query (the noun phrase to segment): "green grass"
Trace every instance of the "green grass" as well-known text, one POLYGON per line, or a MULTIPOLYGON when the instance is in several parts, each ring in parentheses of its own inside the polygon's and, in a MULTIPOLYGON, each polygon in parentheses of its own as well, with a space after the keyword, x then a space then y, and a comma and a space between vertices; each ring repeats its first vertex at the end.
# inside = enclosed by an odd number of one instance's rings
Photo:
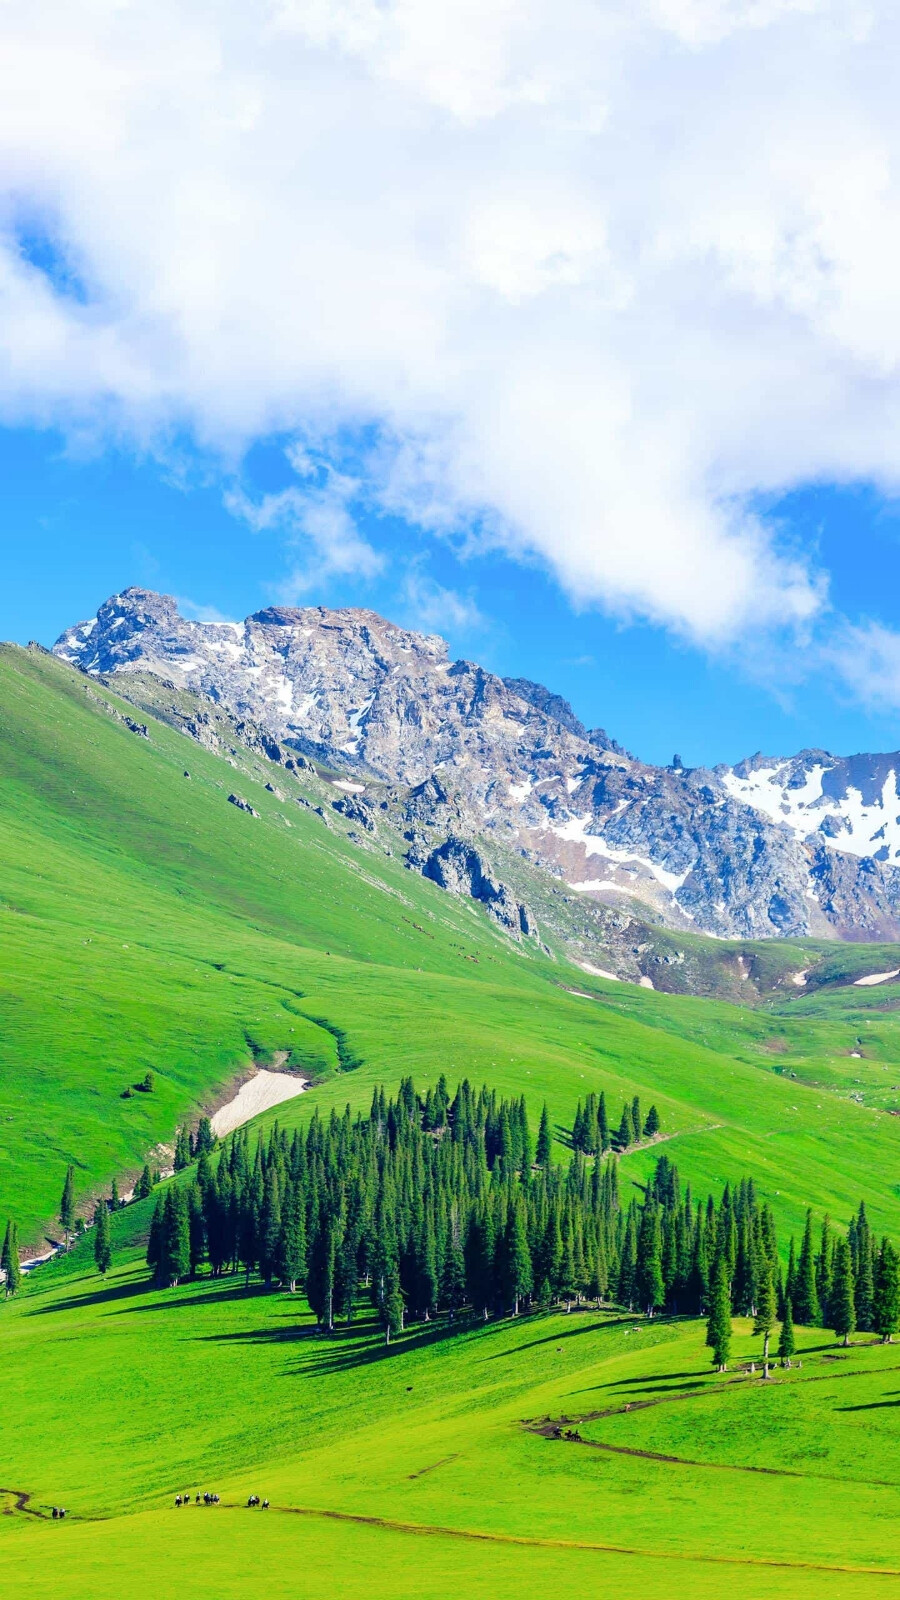
MULTIPOLYGON (((18 1302, 0 1308, 0 1364, 15 1377, 15 1426, 4 1430, 4 1489, 28 1492, 33 1511, 64 1502, 70 1517, 58 1526, 20 1512, 0 1519, 0 1564, 12 1592, 103 1600, 138 1571, 152 1572, 155 1592, 217 1597, 296 1593, 358 1595, 477 1593, 514 1597, 541 1587, 613 1584, 621 1595, 663 1596, 683 1586, 702 1596, 893 1594, 900 1583, 900 1449, 897 1442, 900 1348, 876 1346, 863 1335, 844 1353, 818 1330, 801 1331, 801 1367, 764 1384, 734 1369, 724 1383, 710 1368, 701 1325, 577 1311, 463 1329, 417 1331, 386 1351, 363 1304, 353 1329, 321 1339, 300 1297, 257 1291, 245 1297, 229 1280, 205 1280, 163 1293, 147 1287, 145 1270, 125 1259, 103 1284, 75 1258, 37 1273, 18 1302), (604 1449, 547 1439, 527 1424, 564 1415, 604 1449), (210 1487, 222 1495, 221 1507, 174 1510, 174 1493, 210 1487), (251 1491, 271 1498, 268 1515, 244 1509, 251 1491)), ((734 1368, 760 1355, 747 1323, 736 1325, 734 1368)))
MULTIPOLYGON (((150 722, 150 741, 135 736, 102 708, 116 699, 46 655, 3 647, 0 660, 0 1215, 16 1214, 23 1238, 36 1240, 55 1212, 66 1164, 75 1162, 83 1204, 116 1174, 136 1172, 153 1146, 171 1139, 178 1120, 216 1102, 246 1063, 284 1050, 320 1087, 280 1112, 282 1121, 304 1120, 313 1103, 364 1105, 376 1081, 392 1086, 407 1071, 424 1084, 442 1071, 526 1093, 536 1119, 545 1097, 562 1134, 581 1095, 605 1087, 613 1116, 632 1093, 659 1104, 670 1153, 698 1190, 750 1172, 774 1204, 783 1235, 799 1226, 806 1203, 844 1220, 864 1197, 877 1227, 900 1233, 900 1126, 881 1111, 900 1079, 900 1040, 891 992, 838 987, 756 1008, 661 994, 595 980, 504 939, 478 911, 409 872, 374 846, 362 851, 291 800, 283 802, 164 724, 150 722), (250 795, 262 818, 251 819, 226 802, 232 787, 250 795), (154 1094, 120 1097, 150 1066, 158 1076, 154 1094), (342 1035, 356 1070, 341 1072, 334 1029, 342 1035), (850 1057, 863 1036, 864 1057, 850 1057)), ((649 1157, 636 1152, 625 1161, 625 1174, 642 1180, 649 1157)))
MULTIPOLYGON (((102 1285, 90 1268, 90 1240, 34 1274, 19 1300, 0 1306, 0 1369, 5 1373, 0 1570, 11 1594, 105 1600, 143 1583, 161 1596, 212 1597, 525 1595, 570 1590, 647 1597, 876 1597, 900 1592, 900 1450, 895 1442, 900 1351, 859 1340, 842 1360, 823 1333, 801 1332, 803 1367, 764 1386, 741 1374, 722 1384, 711 1371, 699 1325, 575 1312, 462 1329, 419 1329, 386 1353, 363 1305, 352 1332, 318 1338, 302 1299, 205 1280, 160 1294, 139 1265, 147 1204, 113 1217, 116 1269, 102 1285), (526 1422, 576 1416, 591 1447, 545 1439, 526 1422), (175 1491, 216 1487, 222 1507, 174 1511, 175 1491), (62 1501, 72 1514, 60 1525, 17 1509, 16 1491, 37 1511, 62 1501), (241 1507, 251 1490, 272 1498, 266 1516, 241 1507)), ((54 1214, 66 1163, 76 1163, 81 1204, 172 1137, 177 1121, 215 1103, 247 1064, 283 1052, 316 1086, 276 1112, 290 1126, 331 1105, 367 1107, 373 1088, 411 1072, 423 1087, 443 1071, 527 1096, 535 1122, 545 1098, 562 1141, 578 1097, 605 1088, 613 1118, 634 1092, 661 1109, 667 1150, 698 1194, 748 1172, 775 1208, 783 1249, 809 1203, 843 1223, 864 1197, 876 1227, 900 1235, 900 1125, 884 1111, 900 1098, 899 988, 853 989, 854 974, 900 963, 890 946, 811 953, 817 981, 807 994, 784 983, 785 949, 757 955, 777 996, 764 1007, 672 996, 601 981, 502 938, 481 913, 410 873, 375 844, 360 849, 315 816, 157 722, 143 741, 102 708, 118 702, 46 655, 0 649, 0 1208, 35 1242, 54 1214), (253 800, 258 821, 227 805, 232 788, 253 800), (151 1067, 155 1092, 121 1097, 151 1067)), ((657 1151, 633 1151, 622 1160, 623 1189, 643 1180, 657 1151)), ((760 1347, 739 1324, 734 1354, 741 1365, 760 1347)))

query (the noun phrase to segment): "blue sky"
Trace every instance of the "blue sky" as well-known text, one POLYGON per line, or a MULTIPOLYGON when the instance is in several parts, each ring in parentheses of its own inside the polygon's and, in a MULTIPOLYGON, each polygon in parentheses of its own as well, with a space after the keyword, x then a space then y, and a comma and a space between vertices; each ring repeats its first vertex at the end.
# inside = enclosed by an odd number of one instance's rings
POLYGON ((541 679, 641 756, 701 763, 818 745, 840 752, 900 746, 900 456, 900 109, 896 89, 900 10, 888 0, 664 0, 478 0, 285 0, 185 6, 178 0, 6 0, 0 79, 0 634, 48 641, 122 585, 144 583, 233 618, 272 602, 370 605, 400 621, 445 632, 453 649, 504 673, 541 679))
MULTIPOLYGON (((461 556, 449 541, 430 538, 394 517, 363 515, 363 532, 385 561, 377 577, 323 577, 298 599, 303 604, 367 605, 403 623, 445 633, 454 655, 469 657, 504 675, 531 676, 565 695, 588 726, 601 725, 642 758, 665 763, 676 750, 690 764, 733 761, 758 749, 781 754, 815 744, 841 753, 900 745, 897 714, 870 714, 832 679, 805 678, 796 684, 763 682, 742 664, 740 648, 718 656, 678 641, 664 628, 612 619, 594 607, 575 609, 545 565, 495 555, 461 556)), ((66 625, 91 614, 107 595, 133 583, 175 594, 185 604, 236 619, 278 599, 294 556, 279 528, 252 530, 223 504, 223 474, 183 443, 176 472, 120 449, 73 455, 57 433, 0 429, 0 473, 4 486, 0 636, 50 644, 66 625)), ((842 612, 900 622, 900 519, 874 492, 820 488, 791 496, 770 513, 794 539, 816 551, 831 573, 833 597, 842 612)), ((256 496, 281 489, 289 475, 279 441, 251 450, 240 479, 256 496)))

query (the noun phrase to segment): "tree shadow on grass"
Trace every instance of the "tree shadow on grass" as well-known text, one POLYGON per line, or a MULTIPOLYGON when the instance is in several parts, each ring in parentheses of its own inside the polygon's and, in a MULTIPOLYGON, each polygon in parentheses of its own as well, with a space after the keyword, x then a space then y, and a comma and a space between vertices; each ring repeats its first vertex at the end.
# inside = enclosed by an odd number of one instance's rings
MULTIPOLYGON (((231 1282, 216 1288, 210 1287, 193 1294, 179 1294, 172 1292, 172 1298, 149 1305, 137 1305, 125 1308, 118 1314, 129 1314, 133 1312, 145 1312, 163 1308, 168 1311, 210 1304, 220 1304, 234 1300, 248 1301, 264 1298, 273 1300, 280 1299, 276 1291, 268 1290, 262 1283, 248 1286, 231 1282)), ((217 1280, 206 1280, 210 1285, 217 1280)), ((157 1291, 166 1295, 167 1290, 157 1291)))
MULTIPOLYGON (((870 1411, 877 1409, 894 1409, 900 1407, 900 1398, 836 1407, 837 1411, 846 1413, 870 1411)), ((895 1395, 900 1395, 900 1391, 889 1391, 895 1395)))
MULTIPOLYGON (((627 1314, 600 1322, 583 1323, 579 1326, 563 1329, 523 1343, 504 1351, 498 1352, 488 1359, 494 1360, 516 1355, 527 1350, 547 1344, 558 1344, 562 1341, 600 1330, 633 1323, 636 1319, 627 1314)), ((509 1327, 509 1320, 504 1319, 495 1326, 509 1327)))
MULTIPOLYGON (((118 1283, 76 1295, 70 1295, 53 1301, 53 1303, 29 1308, 26 1314, 30 1316, 52 1315, 61 1312, 84 1309, 91 1306, 110 1305, 119 1301, 149 1294, 154 1291, 154 1284, 140 1279, 138 1282, 118 1283)), ((135 1307, 131 1309, 152 1309, 149 1307, 135 1307)))

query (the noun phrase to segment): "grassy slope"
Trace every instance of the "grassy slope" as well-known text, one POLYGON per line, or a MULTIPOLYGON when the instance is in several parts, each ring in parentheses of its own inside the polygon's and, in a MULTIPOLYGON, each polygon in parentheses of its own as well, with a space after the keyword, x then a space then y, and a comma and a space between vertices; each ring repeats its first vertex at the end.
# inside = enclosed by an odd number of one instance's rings
MULTIPOLYGON (((0 1308, 0 1365, 16 1377, 16 1427, 4 1437, 4 1490, 29 1492, 36 1511, 62 1501, 71 1513, 63 1526, 19 1514, 0 1519, 0 1563, 12 1592, 95 1600, 118 1595, 136 1570, 153 1571, 156 1593, 250 1598, 264 1573, 266 1594, 355 1595, 535 1594, 547 1584, 614 1585, 620 1596, 662 1596, 681 1586, 699 1596, 852 1596, 896 1594, 900 1580, 900 1459, 894 1423, 900 1351, 861 1340, 840 1363, 822 1333, 800 1334, 803 1367, 765 1389, 743 1377, 723 1387, 711 1372, 700 1325, 572 1313, 503 1323, 450 1335, 416 1333, 386 1353, 363 1308, 355 1329, 327 1341, 316 1336, 302 1301, 278 1294, 235 1295, 231 1284, 204 1282, 162 1294, 147 1288, 142 1272, 124 1259, 103 1287, 74 1260, 39 1273, 19 1302, 0 1308), (580 1426, 585 1436, 618 1448, 612 1453, 550 1441, 522 1428, 524 1419, 613 1413, 580 1426), (219 1509, 173 1510, 174 1492, 209 1487, 223 1495, 219 1509), (250 1491, 270 1497, 268 1518, 241 1509, 250 1491), (644 1459, 621 1450, 679 1457, 682 1463, 644 1459), (635 1400, 652 1405, 624 1415, 635 1400)), ((738 1324, 735 1360, 760 1354, 746 1324, 738 1324)))
MULTIPOLYGON (((209 1102, 251 1055, 284 1049, 321 1079, 321 1088, 281 1112, 283 1120, 304 1119, 312 1101, 365 1104, 375 1082, 467 1074, 528 1095, 536 1115, 545 1096, 562 1129, 579 1094, 604 1086, 614 1114, 632 1092, 660 1104, 672 1154, 696 1188, 750 1171, 774 1200, 784 1229, 797 1226, 806 1201, 844 1218, 863 1194, 878 1224, 900 1233, 900 1196, 895 1191, 900 1129, 894 1120, 847 1099, 850 1075, 874 1098, 900 1077, 897 1025, 881 990, 824 992, 780 1006, 779 1014, 607 985, 511 946, 477 913, 375 851, 362 852, 308 811, 276 798, 160 723, 144 741, 100 709, 81 677, 47 656, 5 647, 0 653, 0 1214, 14 1212, 26 1234, 53 1213, 66 1161, 76 1161, 83 1196, 139 1161, 185 1111, 209 1102), (321 1019, 342 1030, 362 1067, 339 1073, 334 1038, 321 1019), (151 1066, 159 1073, 156 1093, 122 1101, 120 1090, 151 1066), (250 818, 226 803, 232 785, 251 796, 262 820, 250 818), (866 1060, 847 1054, 866 1030, 866 1060), (595 991, 595 1000, 569 994, 565 985, 595 991)), ((640 1178, 649 1157, 635 1152, 625 1163, 640 1178)))

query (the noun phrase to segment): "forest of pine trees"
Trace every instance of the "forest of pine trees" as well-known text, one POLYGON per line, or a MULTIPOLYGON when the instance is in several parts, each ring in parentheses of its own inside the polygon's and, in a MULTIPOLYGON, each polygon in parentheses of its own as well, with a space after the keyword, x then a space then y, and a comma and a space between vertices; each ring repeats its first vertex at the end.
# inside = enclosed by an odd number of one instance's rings
MULTIPOLYGON (((659 1156, 651 1183, 625 1200, 619 1193, 618 1161, 587 1158, 578 1140, 567 1167, 550 1164, 547 1113, 533 1148, 524 1099, 499 1100, 496 1092, 462 1083, 451 1100, 444 1077, 422 1098, 407 1078, 394 1101, 376 1090, 368 1116, 313 1116, 304 1134, 277 1129, 252 1149, 246 1129, 232 1136, 218 1152, 202 1149, 192 1183, 168 1186, 157 1202, 146 1257, 159 1285, 173 1284, 208 1263, 213 1275, 236 1271, 291 1290, 302 1287, 322 1329, 352 1320, 359 1292, 371 1295, 388 1339, 408 1321, 456 1315, 465 1308, 485 1319, 547 1304, 612 1301, 650 1315, 659 1310, 697 1315, 708 1311, 712 1283, 721 1260, 732 1312, 755 1316, 760 1282, 779 1280, 773 1212, 757 1202, 752 1181, 726 1188, 721 1200, 694 1201, 668 1157, 659 1156)), ((637 1101, 627 1106, 630 1141, 660 1126, 653 1107, 643 1121, 637 1101)), ((589 1143, 602 1125, 603 1099, 591 1096, 579 1110, 589 1143)))

